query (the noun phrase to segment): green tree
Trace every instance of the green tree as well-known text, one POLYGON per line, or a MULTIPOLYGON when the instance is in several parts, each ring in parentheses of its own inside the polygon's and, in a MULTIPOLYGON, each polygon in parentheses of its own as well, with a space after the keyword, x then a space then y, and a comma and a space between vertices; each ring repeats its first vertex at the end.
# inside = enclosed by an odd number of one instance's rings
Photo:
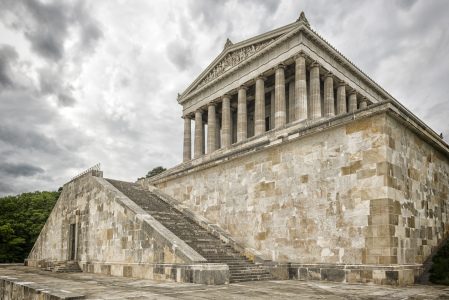
POLYGON ((159 174, 160 173, 161 173, 167 169, 161 166, 159 166, 152 169, 152 170, 147 173, 146 178, 148 178, 159 174))
POLYGON ((32 193, 24 193, 20 195, 0 198, 0 263, 7 263, 22 262, 27 257, 39 235, 61 192, 41 192, 37 191, 32 193))
POLYGON ((433 264, 429 270, 431 274, 429 279, 432 283, 436 284, 449 285, 449 242, 446 241, 445 245, 440 248, 432 259, 433 264))

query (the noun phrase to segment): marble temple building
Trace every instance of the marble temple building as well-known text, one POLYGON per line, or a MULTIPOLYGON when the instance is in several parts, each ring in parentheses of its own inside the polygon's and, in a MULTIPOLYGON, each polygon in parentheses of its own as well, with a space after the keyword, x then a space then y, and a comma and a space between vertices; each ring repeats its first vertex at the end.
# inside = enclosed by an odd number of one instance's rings
POLYGON ((103 178, 102 171, 92 170, 66 184, 58 202, 26 262, 30 266, 53 268, 62 263, 75 262, 82 271, 118 276, 216 284, 252 280, 293 279, 402 285, 412 283, 423 272, 423 262, 449 234, 449 147, 442 138, 313 30, 302 12, 298 20, 288 25, 235 44, 228 39, 222 52, 177 99, 183 110, 184 134, 182 163, 156 176, 128 183, 103 178))

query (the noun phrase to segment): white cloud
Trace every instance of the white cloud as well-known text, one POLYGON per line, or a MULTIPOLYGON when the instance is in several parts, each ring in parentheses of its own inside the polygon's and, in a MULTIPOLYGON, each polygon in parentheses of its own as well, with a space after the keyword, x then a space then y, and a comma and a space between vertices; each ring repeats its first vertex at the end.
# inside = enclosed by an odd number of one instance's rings
POLYGON ((295 21, 303 9, 314 31, 315 30, 389 92, 438 132, 443 132, 449 138, 449 126, 445 119, 448 109, 445 98, 448 93, 449 62, 444 58, 449 47, 448 22, 445 13, 449 7, 448 1, 357 1, 242 1, 109 1, 51 1, 45 4, 35 0, 20 8, 11 0, 7 0, 0 5, 2 42, 18 54, 7 71, 17 85, 0 91, 0 153, 12 174, 29 174, 15 178, 0 174, 0 195, 43 189, 54 190, 84 169, 101 161, 106 177, 132 181, 159 165, 170 168, 182 161, 183 122, 180 118, 182 109, 176 100, 178 92, 183 92, 222 50, 227 37, 235 43, 295 21), (30 19, 22 25, 17 20, 26 15, 30 19), (32 30, 33 26, 41 29, 41 33, 32 30), (13 166, 22 167, 15 172, 13 166))

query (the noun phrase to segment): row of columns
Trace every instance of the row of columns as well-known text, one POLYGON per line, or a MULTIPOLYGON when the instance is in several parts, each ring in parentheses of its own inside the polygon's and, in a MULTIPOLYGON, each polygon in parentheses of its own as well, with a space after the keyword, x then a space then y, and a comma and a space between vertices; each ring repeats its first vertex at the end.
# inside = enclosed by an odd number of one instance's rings
MULTIPOLYGON (((329 72, 324 76, 324 88, 323 117, 321 106, 320 65, 314 61, 309 67, 310 75, 309 87, 310 95, 310 118, 314 120, 322 117, 329 118, 336 115, 357 110, 357 91, 352 89, 349 93, 347 108, 346 101, 346 84, 341 80, 337 86, 336 101, 336 111, 335 113, 334 84, 334 75, 329 72)), ((221 147, 230 146, 232 142, 231 97, 228 93, 221 97, 222 103, 221 145, 220 143, 219 120, 216 114, 216 102, 209 102, 208 107, 208 123, 207 152, 211 153, 221 147)), ((289 121, 306 120, 308 116, 306 70, 306 56, 303 52, 294 56, 295 64, 295 80, 289 86, 289 121)), ((274 129, 286 124, 287 119, 285 81, 285 65, 281 63, 275 67, 275 77, 274 98, 272 93, 271 102, 274 118, 274 129)), ((265 132, 265 82, 267 77, 260 75, 255 79, 255 135, 265 132)), ((247 139, 247 87, 243 85, 238 88, 237 113, 237 142, 247 139)), ((204 125, 202 119, 203 110, 197 109, 195 113, 194 159, 205 153, 204 144, 204 125)), ((184 147, 183 160, 188 162, 191 158, 191 125, 190 116, 184 116, 184 147)), ((360 108, 367 107, 367 100, 365 96, 360 103, 360 108)))

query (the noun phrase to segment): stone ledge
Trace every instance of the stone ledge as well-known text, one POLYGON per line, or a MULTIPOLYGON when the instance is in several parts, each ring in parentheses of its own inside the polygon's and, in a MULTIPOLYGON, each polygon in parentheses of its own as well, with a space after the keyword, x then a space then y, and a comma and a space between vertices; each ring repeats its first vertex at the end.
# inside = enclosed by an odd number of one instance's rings
POLYGON ((167 280, 177 282, 195 283, 199 284, 214 285, 220 285, 229 283, 230 274, 229 267, 225 264, 206 263, 202 264, 189 264, 149 263, 137 263, 115 262, 87 261, 81 261, 78 263, 82 266, 83 272, 122 277, 129 277, 149 279, 160 280, 167 280))
POLYGON ((144 186, 151 184, 159 184, 169 180, 183 176, 187 174, 212 167, 224 162, 230 161, 243 156, 249 155, 260 150, 273 147, 312 135, 319 132, 339 126, 343 126, 369 117, 375 115, 386 113, 406 123, 408 127, 434 145, 447 156, 449 157, 449 145, 442 140, 438 135, 415 116, 395 102, 390 100, 371 105, 363 109, 339 115, 326 119, 322 118, 314 121, 310 120, 296 121, 275 129, 256 136, 251 137, 245 140, 225 148, 219 149, 211 153, 181 164, 151 178, 138 180, 138 183, 144 186))
POLYGON ((44 300, 63 299, 83 299, 86 297, 80 294, 74 293, 68 291, 56 289, 52 289, 42 285, 31 282, 24 281, 19 279, 7 276, 0 276, 0 299, 40 299, 44 300))
MULTIPOLYGON (((145 279, 160 280, 166 280, 176 282, 193 283, 211 285, 220 285, 229 284, 230 274, 228 265, 217 263, 203 263, 193 264, 171 263, 119 262, 86 261, 77 261, 83 272, 120 277, 129 277, 145 279)), ((52 264, 55 260, 37 260, 27 259, 27 266, 40 268, 52 264)))
POLYGON ((415 278, 419 276, 423 270, 422 264, 398 265, 355 265, 333 264, 309 264, 291 263, 289 270, 289 278, 293 279, 311 281, 326 281, 352 283, 371 283, 385 285, 399 285, 401 286, 414 283, 415 278))

